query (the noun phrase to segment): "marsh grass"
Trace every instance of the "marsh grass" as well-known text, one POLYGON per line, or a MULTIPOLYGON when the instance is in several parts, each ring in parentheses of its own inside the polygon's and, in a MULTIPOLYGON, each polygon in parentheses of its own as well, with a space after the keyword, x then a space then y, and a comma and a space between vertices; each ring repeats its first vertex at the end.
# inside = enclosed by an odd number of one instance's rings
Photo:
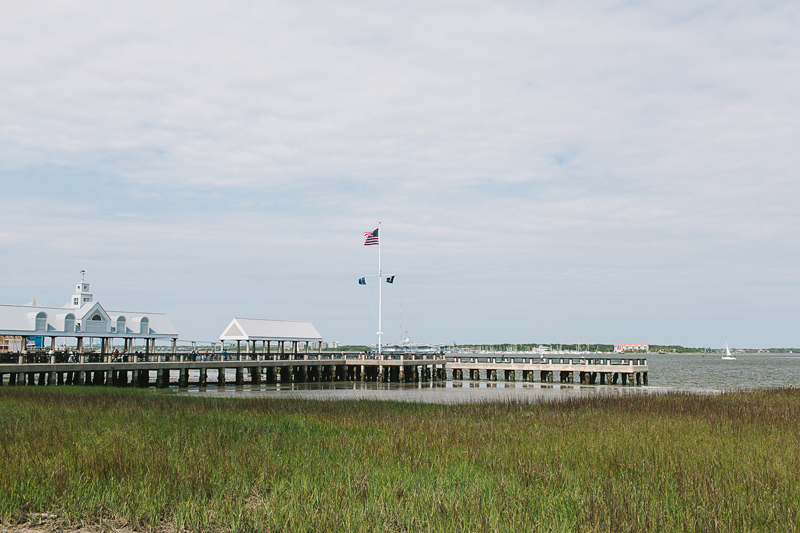
POLYGON ((57 515, 62 525, 116 520, 138 530, 223 531, 797 531, 800 520, 800 390, 780 390, 707 396, 681 395, 582 398, 549 403, 499 403, 444 405, 361 401, 258 400, 190 398, 124 389, 4 387, 0 392, 0 518, 7 526, 45 513, 57 515))

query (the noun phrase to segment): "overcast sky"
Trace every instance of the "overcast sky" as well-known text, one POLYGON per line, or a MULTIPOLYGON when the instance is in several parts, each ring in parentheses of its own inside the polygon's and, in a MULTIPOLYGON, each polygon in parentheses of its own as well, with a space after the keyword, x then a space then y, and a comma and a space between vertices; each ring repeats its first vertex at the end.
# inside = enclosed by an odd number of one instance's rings
POLYGON ((355 344, 376 342, 377 284, 372 278, 364 288, 356 280, 377 270, 377 247, 363 247, 363 233, 382 225, 382 264, 397 281, 384 285, 383 326, 387 343, 406 335, 416 342, 673 343, 695 346, 800 346, 800 7, 789 1, 733 2, 481 2, 161 2, 11 2, 0 5, 0 179, 2 183, 0 290, 2 303, 63 306, 84 268, 96 299, 108 309, 166 312, 184 339, 216 340, 233 316, 311 321, 326 340, 355 344))

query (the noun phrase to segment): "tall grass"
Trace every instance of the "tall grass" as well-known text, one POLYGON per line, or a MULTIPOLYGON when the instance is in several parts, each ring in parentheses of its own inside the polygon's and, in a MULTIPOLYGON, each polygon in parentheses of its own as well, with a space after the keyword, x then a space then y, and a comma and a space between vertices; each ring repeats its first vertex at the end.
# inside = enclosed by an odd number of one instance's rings
POLYGON ((136 390, 68 388, 47 389, 21 387, 0 389, 0 519, 7 525, 26 521, 33 514, 55 514, 61 527, 116 519, 139 531, 167 527, 179 531, 797 531, 800 524, 800 390, 724 394, 716 397, 690 395, 597 397, 549 403, 492 403, 449 406, 366 401, 232 400, 181 397, 136 390))

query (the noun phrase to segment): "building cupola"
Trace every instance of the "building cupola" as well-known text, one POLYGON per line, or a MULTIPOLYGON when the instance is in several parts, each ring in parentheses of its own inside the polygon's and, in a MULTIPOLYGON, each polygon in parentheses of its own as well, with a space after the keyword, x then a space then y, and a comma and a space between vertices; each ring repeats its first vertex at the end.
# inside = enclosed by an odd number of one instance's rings
POLYGON ((67 307, 78 308, 87 303, 93 301, 93 295, 89 292, 90 288, 89 283, 85 282, 85 271, 81 270, 82 279, 76 286, 76 291, 72 295, 70 303, 67 307))

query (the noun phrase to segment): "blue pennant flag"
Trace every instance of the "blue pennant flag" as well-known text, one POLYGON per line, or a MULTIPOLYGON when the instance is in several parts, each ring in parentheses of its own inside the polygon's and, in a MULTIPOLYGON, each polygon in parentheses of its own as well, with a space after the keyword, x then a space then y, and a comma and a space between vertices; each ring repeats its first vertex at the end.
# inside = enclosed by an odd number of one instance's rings
POLYGON ((364 277, 363 277, 359 279, 358 282, 361 285, 366 285, 366 282, 364 277))
POLYGON ((395 277, 393 274, 392 276, 389 276, 386 278, 386 282, 391 284, 392 283, 393 283, 395 277))

